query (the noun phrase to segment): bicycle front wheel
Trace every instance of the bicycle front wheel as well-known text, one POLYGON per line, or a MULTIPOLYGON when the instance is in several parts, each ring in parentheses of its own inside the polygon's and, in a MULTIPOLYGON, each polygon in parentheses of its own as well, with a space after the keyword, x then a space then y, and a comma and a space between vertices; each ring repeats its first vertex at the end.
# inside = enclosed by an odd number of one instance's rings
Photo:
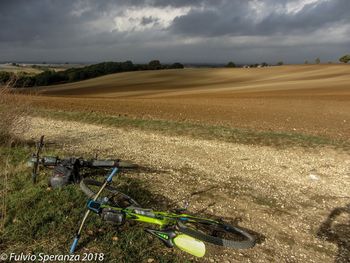
POLYGON ((183 217, 178 221, 178 225, 179 231, 183 233, 205 242, 211 243, 215 245, 238 249, 246 249, 254 247, 256 239, 250 234, 246 231, 238 227, 233 226, 226 223, 204 219, 189 218, 183 217))
MULTIPOLYGON (((106 201, 110 204, 118 207, 125 208, 131 206, 140 207, 140 206, 134 199, 127 195, 121 192, 116 188, 109 185, 107 185, 104 189, 101 195, 98 199, 100 201, 106 202, 106 201)), ((101 182, 88 178, 84 178, 80 183, 80 187, 83 192, 90 198, 93 198, 99 190, 103 184, 103 182, 101 182)))

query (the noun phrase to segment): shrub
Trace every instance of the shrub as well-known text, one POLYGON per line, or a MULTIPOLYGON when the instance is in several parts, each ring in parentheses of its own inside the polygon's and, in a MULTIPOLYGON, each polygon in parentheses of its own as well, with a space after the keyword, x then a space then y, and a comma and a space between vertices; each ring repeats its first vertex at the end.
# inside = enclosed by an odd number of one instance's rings
POLYGON ((231 68, 235 68, 236 67, 235 63, 231 61, 232 62, 229 62, 226 66, 226 67, 231 68))
POLYGON ((174 63, 170 65, 167 67, 170 69, 183 69, 184 67, 184 65, 180 63, 174 63))
POLYGON ((157 70, 162 68, 162 66, 159 60, 153 60, 149 62, 148 67, 150 70, 157 70))
POLYGON ((0 71, 0 85, 6 85, 10 80, 13 76, 13 73, 2 71, 0 71))
POLYGON ((350 60, 350 55, 348 54, 346 55, 345 55, 340 58, 339 59, 340 62, 344 63, 348 63, 350 60))

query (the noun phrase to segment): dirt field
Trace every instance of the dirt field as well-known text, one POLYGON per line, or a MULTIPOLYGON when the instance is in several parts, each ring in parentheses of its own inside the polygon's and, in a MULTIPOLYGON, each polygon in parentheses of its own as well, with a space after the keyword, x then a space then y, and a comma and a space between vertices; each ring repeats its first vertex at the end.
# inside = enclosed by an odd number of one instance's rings
POLYGON ((52 141, 65 139, 63 149, 72 153, 99 153, 101 157, 117 157, 132 160, 148 169, 128 176, 140 178, 146 188, 181 206, 186 199, 190 201, 190 211, 220 216, 230 221, 240 218, 240 226, 250 229, 259 239, 259 244, 253 249, 240 251, 209 246, 209 253, 201 262, 349 262, 350 254, 350 230, 349 225, 350 213, 349 200, 350 184, 350 164, 349 155, 325 148, 314 150, 308 150, 304 148, 294 148, 279 150, 274 148, 234 144, 211 140, 194 139, 178 136, 168 136, 150 132, 117 128, 111 128, 83 123, 53 120, 42 118, 31 118, 29 128, 21 136, 28 139, 37 138, 44 132, 48 140, 52 141))
POLYGON ((335 138, 350 139, 350 65, 297 65, 277 67, 248 69, 194 69, 155 71, 133 72, 110 75, 81 82, 41 88, 39 92, 42 96, 33 98, 43 107, 87 111, 95 111, 118 115, 127 115, 132 117, 148 119, 161 119, 232 126, 230 127, 270 131, 284 131, 326 136, 335 138))

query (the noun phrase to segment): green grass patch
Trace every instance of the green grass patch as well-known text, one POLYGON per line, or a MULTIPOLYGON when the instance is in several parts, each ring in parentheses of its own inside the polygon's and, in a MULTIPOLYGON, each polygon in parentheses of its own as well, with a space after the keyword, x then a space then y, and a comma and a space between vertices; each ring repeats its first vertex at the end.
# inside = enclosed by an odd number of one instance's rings
POLYGON ((309 147, 329 146, 345 150, 350 150, 350 141, 346 140, 339 140, 327 137, 309 135, 298 133, 267 131, 259 131, 244 129, 237 129, 225 126, 219 126, 170 121, 166 120, 157 120, 130 118, 123 116, 117 116, 107 115, 100 113, 72 112, 42 109, 36 109, 33 115, 62 120, 77 121, 87 123, 123 128, 134 128, 142 130, 159 132, 164 134, 189 136, 195 138, 212 139, 235 143, 271 146, 282 148, 294 146, 309 147))
MULTIPOLYGON (((0 164, 4 169, 0 173, 0 185, 1 193, 0 198, 2 207, 0 216, 3 223, 0 234, 0 251, 4 253, 59 254, 67 254, 75 233, 85 211, 86 197, 77 185, 70 185, 60 189, 50 189, 47 184, 49 171, 41 171, 37 185, 32 185, 30 168, 26 167, 26 163, 34 148, 27 146, 18 146, 13 148, 0 147, 0 164)), ((144 230, 144 224, 125 224, 119 228, 102 222, 98 216, 90 215, 79 244, 77 253, 104 253, 105 262, 146 262, 150 259, 154 259, 154 262, 190 262, 192 258, 176 250, 165 248, 161 242, 149 236, 144 230)), ((144 205, 151 207, 158 204, 162 197, 154 195, 144 188, 142 182, 133 180, 125 177, 124 181, 117 181, 121 190, 126 192, 144 205)), ((58 154, 65 155, 62 151, 58 154)))

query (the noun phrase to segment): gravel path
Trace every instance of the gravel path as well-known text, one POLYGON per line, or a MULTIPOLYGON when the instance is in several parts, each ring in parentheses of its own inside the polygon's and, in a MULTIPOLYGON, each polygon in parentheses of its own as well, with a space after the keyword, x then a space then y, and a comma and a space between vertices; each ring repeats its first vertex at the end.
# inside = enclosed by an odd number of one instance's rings
POLYGON ((66 137, 63 150, 78 154, 90 154, 98 152, 100 157, 116 157, 131 160, 150 169, 129 175, 141 179, 153 192, 181 205, 185 199, 190 201, 189 211, 220 215, 228 220, 240 219, 239 225, 252 230, 259 236, 259 244, 253 249, 241 251, 211 247, 205 261, 216 262, 349 262, 350 254, 350 210, 343 208, 350 204, 350 159, 348 154, 325 148, 311 150, 303 148, 278 149, 251 145, 241 145, 211 140, 206 140, 175 136, 167 136, 149 132, 119 128, 113 128, 75 122, 61 121, 39 118, 32 118, 28 130, 23 136, 28 139, 37 138, 43 133, 48 140, 59 140, 66 137), (333 210, 333 216, 328 217, 333 210))

